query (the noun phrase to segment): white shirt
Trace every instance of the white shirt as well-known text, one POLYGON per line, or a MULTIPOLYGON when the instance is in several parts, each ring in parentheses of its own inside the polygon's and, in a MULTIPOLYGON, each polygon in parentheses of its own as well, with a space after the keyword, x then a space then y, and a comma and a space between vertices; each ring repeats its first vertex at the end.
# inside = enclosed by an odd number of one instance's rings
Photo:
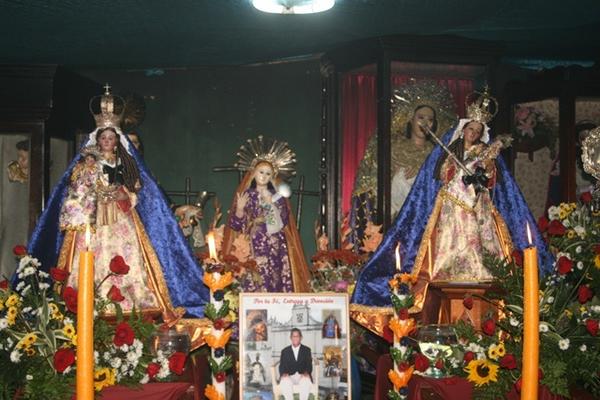
POLYGON ((298 356, 300 347, 300 345, 296 347, 295 348, 292 344, 291 348, 292 346, 293 353, 296 361, 298 360, 298 356))

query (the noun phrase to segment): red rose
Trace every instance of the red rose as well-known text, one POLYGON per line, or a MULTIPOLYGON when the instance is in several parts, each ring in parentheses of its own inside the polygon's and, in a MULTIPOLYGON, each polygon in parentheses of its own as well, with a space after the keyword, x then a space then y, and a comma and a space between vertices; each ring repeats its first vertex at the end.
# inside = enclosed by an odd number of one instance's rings
POLYGON ((561 275, 565 275, 573 270, 573 262, 565 256, 561 256, 558 261, 557 263, 557 267, 558 271, 561 275))
POLYGON ((410 368, 410 364, 408 362, 404 361, 405 362, 401 362, 398 366, 399 371, 402 372, 408 370, 410 368))
POLYGON ((78 295, 77 290, 72 287, 68 286, 64 289, 62 296, 68 310, 76 314, 77 312, 77 297, 78 295))
POLYGON ((583 203, 588 204, 592 201, 592 194, 588 191, 581 194, 580 199, 583 203))
POLYGON ((182 374, 185 366, 186 356, 184 353, 180 352, 175 352, 170 356, 168 360, 169 362, 169 369, 173 372, 178 375, 182 374))
POLYGON ((224 382, 226 378, 226 373, 223 371, 221 371, 217 373, 216 372, 215 377, 216 381, 220 383, 220 382, 224 382))
POLYGON ((597 254, 600 254, 600 244, 595 244, 593 247, 593 251, 597 254))
POLYGON ((496 328, 496 324, 494 320, 490 318, 490 319, 485 320, 482 325, 482 329, 485 334, 489 336, 490 336, 494 335, 496 328))
POLYGON ((150 379, 152 379, 157 375, 160 370, 161 366, 157 363, 150 363, 149 365, 148 363, 147 369, 146 371, 150 379))
POLYGON ((435 368, 438 369, 442 370, 444 368, 444 364, 442 359, 438 359, 435 364, 435 368))
POLYGON ((60 348, 55 352, 53 360, 53 365, 57 372, 62 373, 70 366, 74 364, 75 360, 75 354, 73 350, 69 348, 60 348))
POLYGON ((470 310, 473 308, 474 302, 473 297, 471 296, 469 296, 463 299, 463 305, 466 309, 470 310))
POLYGON ((599 327, 599 321, 597 320, 591 319, 587 319, 586 322, 586 328, 591 335, 593 336, 597 336, 598 331, 599 327))
POLYGON ((7 289, 8 287, 8 280, 4 280, 0 281, 0 289, 7 289))
POLYGON ((556 220, 552 220, 549 224, 548 228, 548 232, 550 235, 561 236, 565 234, 566 233, 566 229, 562 223, 560 221, 556 220))
POLYGON ((134 341, 135 335, 133 330, 130 325, 126 322, 122 322, 116 326, 115 331, 115 335, 113 341, 115 346, 119 347, 125 344, 132 345, 134 341))
POLYGON ((114 285, 113 284, 107 294, 107 298, 114 302, 120 302, 124 300, 125 299, 121 292, 119 288, 114 285))
POLYGON ((506 354, 505 356, 501 358, 499 363, 501 368, 509 369, 511 370, 517 368, 517 363, 516 359, 513 354, 506 354))
POLYGON ((219 330, 224 329, 224 328, 226 324, 224 320, 222 319, 216 319, 213 323, 213 325, 214 329, 219 330))
POLYGON ((65 282, 69 274, 66 270, 54 267, 50 269, 50 276, 51 276, 53 280, 60 282, 65 282))
POLYGON ((464 355, 464 359, 463 359, 466 364, 467 364, 471 361, 475 359, 475 353, 470 351, 467 351, 464 355))
POLYGON ((409 318, 409 312, 407 308, 402 308, 399 312, 399 317, 401 320, 405 320, 409 318))
POLYGON ((578 289, 578 300, 580 304, 584 304, 590 300, 591 300, 594 294, 592 290, 586 285, 581 285, 578 289))
POLYGON ((538 227, 540 231, 542 233, 548 230, 549 225, 549 221, 548 220, 545 216, 541 216, 538 220, 538 227))
POLYGON ((522 378, 519 378, 515 383, 515 388, 518 393, 520 393, 522 388, 522 378))
POLYGON ((25 246, 21 245, 17 245, 13 247, 13 252, 15 256, 20 257, 24 256, 27 254, 27 250, 25 246))
POLYGON ((523 256, 521 251, 514 249, 511 255, 515 264, 521 267, 523 264, 523 256))
POLYGON ((125 262, 122 256, 115 256, 110 262, 109 269, 110 267, 111 273, 112 272, 119 275, 124 275, 128 273, 130 268, 125 262))
POLYGON ((429 362, 428 358, 421 354, 416 354, 414 358, 414 362, 415 368, 418 371, 422 372, 426 371, 429 367, 429 362))

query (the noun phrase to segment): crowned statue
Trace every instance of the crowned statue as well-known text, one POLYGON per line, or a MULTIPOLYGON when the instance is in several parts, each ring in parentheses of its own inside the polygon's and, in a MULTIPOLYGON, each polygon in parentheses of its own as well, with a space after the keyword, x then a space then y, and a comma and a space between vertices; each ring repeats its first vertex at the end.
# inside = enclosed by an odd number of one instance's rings
MULTIPOLYGON (((40 260, 46 269, 53 265, 70 273, 65 286, 77 287, 79 258, 88 245, 95 257, 95 279, 97 284, 110 272, 115 263, 129 265, 129 272, 125 275, 112 275, 98 288, 100 296, 106 296, 113 286, 119 289, 124 299, 121 304, 125 312, 134 308, 161 318, 167 323, 199 326, 209 294, 202 280, 202 271, 181 232, 164 196, 135 148, 119 127, 124 106, 122 99, 111 94, 107 84, 105 93, 90 100, 90 110, 94 115, 97 128, 89 134, 88 139, 55 188, 29 242, 29 252, 40 260), (83 237, 87 226, 92 232, 89 245, 83 237)), ((191 339, 197 344, 201 341, 200 332, 194 332, 191 339)))
MULTIPOLYGON (((501 135, 490 143, 489 124, 497 109, 497 102, 486 89, 483 93, 475 92, 467 101, 477 96, 471 104, 467 104, 467 118, 463 119, 439 140, 430 129, 426 129, 431 138, 438 144, 423 165, 404 205, 379 247, 362 270, 352 297, 351 313, 354 319, 376 332, 382 333, 386 318, 392 314, 388 282, 395 272, 394 248, 400 243, 402 270, 413 274, 418 282, 412 287, 416 302, 410 312, 420 312, 427 303, 427 289, 431 283, 479 283, 490 281, 491 276, 484 263, 484 254, 510 259, 513 248, 522 249, 528 246, 525 236, 525 223, 536 230, 537 225, 520 192, 499 154, 511 141, 501 135)), ((552 258, 546 244, 536 231, 535 244, 540 251, 540 268, 546 271, 552 267, 552 258)))
MULTIPOLYGON (((455 103, 450 92, 435 81, 414 79, 394 90, 392 111, 391 146, 391 210, 393 218, 399 212, 410 191, 421 166, 434 147, 434 143, 420 126, 427 126, 432 132, 447 131, 456 121, 455 103)), ((377 134, 373 134, 370 138, 359 166, 353 191, 350 224, 356 230, 362 231, 369 221, 373 222, 377 197, 377 171, 378 167, 377 150, 377 134)))
POLYGON ((224 234, 222 249, 224 254, 229 254, 235 245, 236 239, 241 235, 250 242, 251 257, 257 264, 258 273, 263 277, 263 282, 259 284, 248 277, 240 282, 244 291, 273 292, 308 292, 309 272, 295 220, 288 198, 291 192, 285 182, 295 174, 295 155, 287 144, 259 136, 241 147, 238 153, 237 167, 246 173, 236 191, 224 234))

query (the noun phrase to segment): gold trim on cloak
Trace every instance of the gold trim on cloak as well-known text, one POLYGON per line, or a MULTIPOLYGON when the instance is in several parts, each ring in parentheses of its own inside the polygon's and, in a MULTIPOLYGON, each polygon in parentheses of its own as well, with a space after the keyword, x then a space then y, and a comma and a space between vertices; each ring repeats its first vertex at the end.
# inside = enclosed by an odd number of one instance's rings
MULTIPOLYGON (((434 234, 440 211, 445 197, 441 191, 437 198, 427 225, 423 234, 417 255, 415 259, 412 275, 417 277, 417 283, 413 286, 412 291, 416 301, 409 311, 410 314, 418 314, 422 312, 428 288, 430 283, 432 261, 431 252, 432 244, 435 240, 434 234)), ((383 337, 383 332, 393 314, 393 307, 382 307, 368 306, 357 304, 350 304, 350 315, 352 319, 366 328, 383 337)), ((491 204, 495 227, 505 257, 510 260, 513 247, 509 232, 506 223, 493 204, 491 204)))
MULTIPOLYGON (((141 247, 144 260, 144 264, 148 278, 148 285, 155 295, 160 308, 152 308, 144 310, 144 313, 155 314, 161 314, 165 323, 179 330, 185 329, 189 333, 191 340, 191 350, 198 348, 204 344, 204 335, 209 332, 211 323, 207 318, 189 319, 191 318, 182 318, 186 310, 182 307, 174 307, 171 301, 168 288, 162 272, 162 268, 160 262, 144 229, 136 209, 130 211, 135 226, 137 237, 141 247)), ((72 261, 75 253, 76 235, 78 231, 65 231, 65 235, 59 256, 57 267, 70 272, 72 268, 72 261)), ((109 319, 115 316, 112 312, 104 315, 109 319)))

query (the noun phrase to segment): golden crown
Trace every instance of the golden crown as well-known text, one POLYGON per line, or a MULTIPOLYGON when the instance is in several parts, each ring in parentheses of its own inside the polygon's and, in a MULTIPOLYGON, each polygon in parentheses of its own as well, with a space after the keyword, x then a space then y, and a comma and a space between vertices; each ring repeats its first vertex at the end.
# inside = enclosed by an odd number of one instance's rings
POLYGON ((290 148, 288 143, 266 138, 260 135, 256 138, 247 140, 247 144, 241 146, 237 154, 238 160, 235 165, 240 171, 250 171, 261 162, 268 162, 273 168, 275 175, 286 181, 296 174, 295 167, 296 161, 295 154, 290 148))
POLYGON ((467 118, 481 123, 486 124, 492 120, 498 111, 498 101, 490 95, 489 88, 486 84, 483 92, 474 91, 474 92, 468 95, 465 101, 467 118), (477 95, 479 96, 473 100, 473 99, 477 95))
POLYGON ((90 100, 89 107, 90 111, 95 118, 97 128, 114 127, 120 127, 121 121, 122 121, 125 108, 125 102, 122 97, 111 94, 111 88, 107 83, 104 87, 105 91, 103 95, 99 96, 95 96, 90 100))

